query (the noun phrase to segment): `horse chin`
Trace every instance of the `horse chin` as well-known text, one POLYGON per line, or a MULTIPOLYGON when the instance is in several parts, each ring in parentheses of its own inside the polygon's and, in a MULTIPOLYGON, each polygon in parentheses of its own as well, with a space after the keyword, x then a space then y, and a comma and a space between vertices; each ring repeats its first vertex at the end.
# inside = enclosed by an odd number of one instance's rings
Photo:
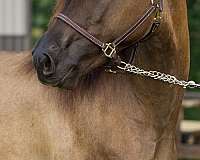
POLYGON ((62 79, 58 80, 54 80, 54 81, 41 78, 41 76, 38 76, 38 78, 41 84, 42 83, 44 85, 53 87, 57 87, 63 89, 69 90, 73 90, 78 86, 79 80, 78 76, 68 77, 63 77, 62 79))
POLYGON ((75 90, 73 89, 77 88, 79 81, 79 77, 77 76, 73 76, 75 77, 65 78, 63 80, 59 81, 57 85, 54 87, 57 87, 62 89, 71 90, 75 90))

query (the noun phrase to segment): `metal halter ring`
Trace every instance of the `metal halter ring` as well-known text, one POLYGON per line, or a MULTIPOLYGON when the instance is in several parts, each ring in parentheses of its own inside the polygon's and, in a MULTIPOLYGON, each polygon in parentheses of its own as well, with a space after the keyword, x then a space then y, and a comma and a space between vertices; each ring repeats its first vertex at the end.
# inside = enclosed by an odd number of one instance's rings
POLYGON ((155 6, 157 8, 161 9, 162 11, 161 2, 159 1, 151 0, 151 4, 155 6))
POLYGON ((113 58, 114 58, 117 52, 116 53, 116 48, 113 43, 106 43, 104 48, 101 50, 103 51, 105 56, 112 59, 113 58))

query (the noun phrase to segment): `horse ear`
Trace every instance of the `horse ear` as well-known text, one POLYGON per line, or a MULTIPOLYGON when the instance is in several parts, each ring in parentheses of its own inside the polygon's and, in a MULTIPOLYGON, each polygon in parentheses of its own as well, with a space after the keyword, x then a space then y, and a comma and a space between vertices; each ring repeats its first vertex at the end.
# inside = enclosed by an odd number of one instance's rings
POLYGON ((64 6, 65 8, 68 0, 56 0, 56 4, 54 10, 54 16, 53 17, 57 16, 59 12, 60 13, 64 8, 64 6))

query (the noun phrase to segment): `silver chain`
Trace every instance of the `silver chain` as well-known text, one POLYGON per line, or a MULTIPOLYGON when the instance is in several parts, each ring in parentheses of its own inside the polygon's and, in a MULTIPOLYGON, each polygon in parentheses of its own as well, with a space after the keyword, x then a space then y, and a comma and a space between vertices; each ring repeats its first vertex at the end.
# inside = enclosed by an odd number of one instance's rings
MULTIPOLYGON (((175 77, 175 76, 157 71, 147 71, 143 69, 139 68, 134 65, 121 61, 120 65, 117 66, 117 68, 126 72, 127 72, 138 75, 151 78, 152 79, 161 81, 166 83, 180 86, 184 88, 199 88, 200 90, 200 85, 193 81, 180 80, 175 77)), ((107 46, 103 50, 105 56, 111 59, 115 57, 112 56, 114 55, 118 52, 116 52, 116 46, 111 43, 106 43, 105 46, 107 46)), ((161 10, 159 10, 159 11, 154 19, 157 23, 157 21, 160 22, 161 18, 162 18, 160 14, 161 10)), ((113 73, 117 73, 117 71, 112 71, 114 70, 110 69, 106 71, 113 73)), ((161 5, 162 4, 157 4, 157 8, 162 8, 161 5)), ((155 0, 151 0, 152 6, 155 2, 155 0)))
POLYGON ((200 84, 197 84, 197 83, 193 81, 189 81, 181 80, 178 79, 174 76, 168 74, 162 73, 158 71, 146 71, 143 69, 141 69, 133 65, 129 64, 126 63, 122 61, 121 64, 122 65, 117 66, 117 68, 127 72, 142 76, 148 77, 153 79, 156 80, 162 81, 169 84, 172 84, 180 86, 184 88, 199 88, 200 90, 200 84))

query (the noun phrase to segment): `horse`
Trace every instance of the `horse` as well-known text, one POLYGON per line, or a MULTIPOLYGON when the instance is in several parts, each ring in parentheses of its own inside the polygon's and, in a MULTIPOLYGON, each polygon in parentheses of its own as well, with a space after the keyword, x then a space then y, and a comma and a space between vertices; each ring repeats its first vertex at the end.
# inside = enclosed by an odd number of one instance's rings
MULTIPOLYGON (((98 38, 104 41, 111 41, 123 33, 132 24, 136 22, 150 4, 150 0, 125 0, 121 1, 113 0, 58 0, 48 29, 36 46, 33 52, 33 59, 30 52, 16 55, 7 53, 0 54, 1 61, 0 66, 0 159, 9 160, 85 160, 132 160, 136 159, 143 160, 177 160, 176 131, 178 117, 184 92, 183 88, 147 78, 124 73, 114 74, 105 71, 105 65, 109 59, 102 55, 100 49, 71 27, 56 18, 61 11, 98 38)), ((189 38, 186 1, 175 1, 165 0, 163 6, 162 21, 157 31, 149 38, 138 45, 134 60, 134 64, 148 70, 155 70, 174 75, 180 79, 187 79, 189 71, 189 38)), ((152 23, 154 16, 149 16, 142 26, 138 29, 136 33, 123 42, 123 46, 128 46, 144 34, 152 23)), ((126 59, 125 51, 120 55, 126 59)), ((127 48, 126 52, 131 51, 127 48)))

